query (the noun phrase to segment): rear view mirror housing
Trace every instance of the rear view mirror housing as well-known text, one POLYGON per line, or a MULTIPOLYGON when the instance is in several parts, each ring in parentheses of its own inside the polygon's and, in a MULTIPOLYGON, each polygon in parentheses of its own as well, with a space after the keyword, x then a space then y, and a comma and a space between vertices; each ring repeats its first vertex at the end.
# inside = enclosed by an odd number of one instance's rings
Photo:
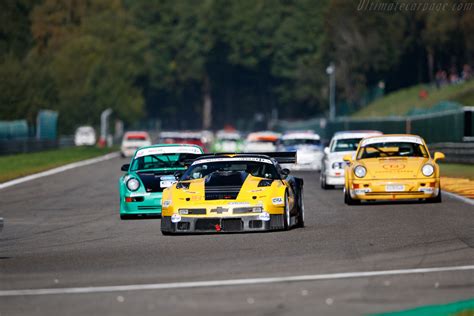
POLYGON ((327 156, 330 152, 329 147, 325 147, 324 150, 324 152, 327 156))
POLYGON ((344 161, 349 163, 352 162, 352 155, 350 154, 346 154, 348 155, 344 155, 343 158, 344 161))
POLYGON ((441 152, 435 152, 434 155, 433 159, 435 162, 440 159, 444 159, 445 157, 445 155, 441 152))
POLYGON ((286 168, 285 168, 281 170, 281 173, 284 178, 285 178, 290 174, 290 170, 286 168))
POLYGON ((130 164, 125 164, 121 166, 121 171, 123 171, 127 172, 129 170, 130 164))

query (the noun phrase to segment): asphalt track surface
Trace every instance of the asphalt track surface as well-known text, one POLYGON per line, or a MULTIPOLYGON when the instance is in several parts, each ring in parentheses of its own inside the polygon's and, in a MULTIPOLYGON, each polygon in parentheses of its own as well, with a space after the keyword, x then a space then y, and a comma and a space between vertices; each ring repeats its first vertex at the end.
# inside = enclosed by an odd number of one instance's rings
POLYGON ((198 314, 253 315, 356 315, 404 309, 429 304, 440 304, 474 297, 474 270, 368 276, 362 276, 305 281, 159 289, 138 289, 123 291, 89 292, 77 294, 23 295, 4 296, 7 290, 97 287, 188 282, 311 275, 325 275, 337 273, 466 266, 474 264, 474 207, 446 196, 442 204, 399 203, 345 206, 340 190, 322 191, 316 173, 298 172, 305 180, 306 227, 285 232, 180 236, 162 236, 159 230, 160 219, 120 221, 118 214, 118 181, 122 159, 111 160, 71 170, 0 190, 0 217, 5 217, 5 227, 0 236, 0 315, 175 315, 198 314))

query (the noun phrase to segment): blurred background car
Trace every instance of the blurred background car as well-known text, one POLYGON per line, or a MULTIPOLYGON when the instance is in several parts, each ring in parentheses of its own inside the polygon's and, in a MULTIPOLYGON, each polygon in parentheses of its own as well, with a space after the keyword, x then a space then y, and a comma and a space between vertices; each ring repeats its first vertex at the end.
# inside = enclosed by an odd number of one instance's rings
POLYGON ((241 152, 243 149, 243 141, 241 133, 237 131, 233 131, 219 130, 216 134, 212 149, 215 152, 241 152))
POLYGON ((276 132, 268 131, 263 131, 259 132, 249 133, 244 144, 244 152, 272 152, 276 151, 276 144, 281 134, 276 132))
POLYGON ((354 131, 343 131, 335 133, 330 142, 329 146, 324 149, 324 154, 322 162, 320 177, 320 182, 321 188, 326 189, 334 188, 334 186, 340 186, 344 185, 344 168, 346 164, 343 160, 343 157, 348 154, 355 154, 360 141, 365 137, 372 136, 382 135, 382 132, 378 131, 364 130, 354 131))
POLYGON ((320 170, 323 153, 320 136, 312 131, 292 131, 284 134, 277 142, 277 151, 293 151, 297 152, 297 160, 296 164, 288 165, 284 166, 291 169, 306 170, 320 170))
POLYGON ((122 139, 121 148, 121 157, 129 157, 133 156, 136 150, 141 147, 153 145, 152 144, 150 136, 148 132, 142 131, 130 131, 125 133, 122 139))
POLYGON ((76 129, 74 136, 74 142, 75 146, 92 146, 96 144, 96 134, 94 128, 90 126, 81 126, 76 129))
POLYGON ((196 145, 202 148, 204 152, 208 152, 212 139, 208 131, 165 131, 160 133, 158 142, 165 144, 185 144, 196 145))

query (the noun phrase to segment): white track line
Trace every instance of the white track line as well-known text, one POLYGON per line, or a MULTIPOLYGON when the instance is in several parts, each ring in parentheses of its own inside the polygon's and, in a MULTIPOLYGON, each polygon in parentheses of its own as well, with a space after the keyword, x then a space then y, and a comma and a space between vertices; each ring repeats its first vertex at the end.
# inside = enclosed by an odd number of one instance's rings
POLYGON ((443 194, 447 194, 449 196, 453 198, 464 202, 471 205, 474 205, 474 200, 472 199, 467 198, 463 196, 450 192, 443 190, 443 194))
POLYGON ((52 295, 57 294, 80 294, 106 292, 138 291, 145 290, 155 290, 178 289, 194 288, 213 287, 228 286, 251 285, 277 283, 309 281, 371 277, 393 275, 402 275, 424 273, 429 273, 455 271, 463 271, 474 270, 474 265, 460 266, 443 267, 395 270, 356 272, 326 274, 306 275, 282 277, 259 278, 224 280, 185 282, 128 285, 87 287, 65 288, 32 289, 14 290, 6 290, 0 291, 0 297, 20 296, 52 295))
POLYGON ((2 183, 0 183, 0 190, 9 187, 22 183, 44 177, 66 171, 72 169, 92 164, 111 159, 119 156, 118 151, 113 153, 107 154, 103 156, 98 157, 77 162, 72 163, 42 172, 16 179, 2 183))

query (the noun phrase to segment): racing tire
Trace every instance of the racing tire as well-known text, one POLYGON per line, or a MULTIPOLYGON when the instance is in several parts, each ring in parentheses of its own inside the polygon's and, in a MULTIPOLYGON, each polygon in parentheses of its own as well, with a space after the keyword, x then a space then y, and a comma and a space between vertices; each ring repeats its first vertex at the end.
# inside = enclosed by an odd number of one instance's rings
POLYGON ((327 184, 326 180, 326 176, 324 176, 324 172, 322 171, 321 170, 320 182, 321 188, 325 190, 332 189, 335 187, 331 185, 329 185, 327 184))
POLYGON ((296 227, 301 228, 303 228, 305 224, 304 223, 304 200, 303 189, 301 186, 299 197, 298 206, 298 210, 297 223, 296 227))
POLYGON ((360 205, 362 201, 354 199, 351 197, 349 192, 344 187, 344 201, 346 205, 360 205))
POLYGON ((283 230, 289 230, 291 227, 291 216, 289 207, 288 196, 286 191, 285 193, 285 208, 283 216, 283 230))
POLYGON ((120 217, 121 220, 130 220, 136 218, 132 215, 127 215, 121 214, 120 217))
POLYGON ((442 201, 441 187, 439 190, 439 194, 434 198, 430 198, 425 200, 427 204, 428 203, 441 203, 442 201))
POLYGON ((173 233, 166 231, 161 231, 162 235, 166 236, 170 236, 174 234, 173 233))

